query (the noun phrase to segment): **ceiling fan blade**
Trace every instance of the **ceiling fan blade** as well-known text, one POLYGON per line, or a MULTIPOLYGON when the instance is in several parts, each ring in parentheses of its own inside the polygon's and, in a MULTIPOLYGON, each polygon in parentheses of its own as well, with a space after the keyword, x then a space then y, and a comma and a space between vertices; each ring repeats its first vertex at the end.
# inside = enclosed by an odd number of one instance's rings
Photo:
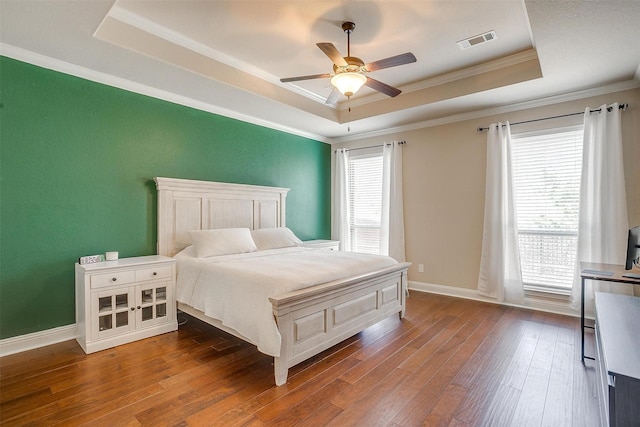
POLYGON ((401 93, 401 90, 398 89, 381 82, 370 77, 367 78, 365 85, 371 88, 387 95, 391 97, 395 97, 401 93))
POLYGON ((296 81, 314 79, 331 77, 331 74, 325 73, 326 74, 322 74, 310 75, 302 76, 286 78, 282 78, 279 80, 283 83, 296 81))
POLYGON ((397 66, 415 62, 417 61, 415 56, 412 53, 408 52, 402 54, 369 63, 370 64, 365 65, 366 70, 370 72, 378 70, 397 66))
POLYGON ((340 95, 340 92, 335 88, 334 87, 332 91, 330 94, 327 98, 325 102, 325 104, 332 105, 336 105, 338 99, 340 95))
POLYGON ((332 61, 335 65, 344 67, 348 65, 347 63, 335 46, 331 43, 317 43, 317 45, 332 61))

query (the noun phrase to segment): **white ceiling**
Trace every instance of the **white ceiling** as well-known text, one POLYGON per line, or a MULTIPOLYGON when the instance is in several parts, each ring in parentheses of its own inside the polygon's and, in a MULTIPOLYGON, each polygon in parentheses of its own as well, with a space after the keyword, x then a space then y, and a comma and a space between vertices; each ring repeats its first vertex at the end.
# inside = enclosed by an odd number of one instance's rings
POLYGON ((66 0, 0 0, 0 48, 3 55, 224 115, 330 142, 419 126, 447 117, 606 87, 624 88, 640 86, 640 1, 593 2, 576 0, 559 2, 511 0, 499 1, 422 1, 310 1, 66 0), (335 107, 324 103, 331 90, 328 78, 280 84, 279 78, 332 72, 332 63, 316 46, 316 42, 331 42, 346 56, 346 36, 340 27, 345 20, 357 23, 351 38, 351 54, 369 62, 412 51, 418 62, 371 73, 371 77, 401 89, 403 93, 393 99, 365 87, 348 101, 343 97, 335 107), (498 39, 461 51, 457 41, 493 30, 498 39))

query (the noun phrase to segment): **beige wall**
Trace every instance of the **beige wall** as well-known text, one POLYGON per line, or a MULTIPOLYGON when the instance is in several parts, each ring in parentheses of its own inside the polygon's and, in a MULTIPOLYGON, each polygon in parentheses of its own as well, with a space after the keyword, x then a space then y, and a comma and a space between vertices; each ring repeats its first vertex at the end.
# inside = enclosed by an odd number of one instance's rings
MULTIPOLYGON (((629 109, 622 113, 622 127, 627 197, 630 226, 640 225, 640 88, 553 105, 507 113, 377 137, 337 144, 333 148, 370 146, 392 140, 407 140, 403 153, 405 231, 407 260, 413 263, 409 271, 409 280, 418 282, 475 289, 477 285, 481 249, 484 205, 486 150, 486 132, 476 132, 477 127, 500 121, 515 122, 582 111, 587 107, 597 108, 601 105, 616 102, 629 103, 629 109), (418 264, 424 264, 424 273, 418 273, 418 264)), ((582 115, 567 118, 550 120, 512 127, 513 133, 582 123, 582 115)))

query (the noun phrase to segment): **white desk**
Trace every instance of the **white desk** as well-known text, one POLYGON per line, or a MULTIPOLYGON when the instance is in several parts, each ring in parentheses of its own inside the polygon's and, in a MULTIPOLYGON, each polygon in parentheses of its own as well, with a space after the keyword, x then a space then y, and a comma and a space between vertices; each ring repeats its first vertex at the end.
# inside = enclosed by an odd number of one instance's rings
POLYGON ((585 328, 593 329, 593 326, 586 326, 584 313, 585 299, 584 295, 585 291, 585 284, 586 280, 591 280, 611 282, 634 285, 640 285, 640 279, 625 277, 622 275, 630 273, 638 273, 637 269, 632 271, 625 270, 623 265, 592 263, 588 263, 580 262, 581 278, 581 333, 582 339, 581 360, 584 365, 585 359, 596 360, 592 357, 585 356, 584 333, 585 328), (611 274, 602 274, 606 272, 611 274))

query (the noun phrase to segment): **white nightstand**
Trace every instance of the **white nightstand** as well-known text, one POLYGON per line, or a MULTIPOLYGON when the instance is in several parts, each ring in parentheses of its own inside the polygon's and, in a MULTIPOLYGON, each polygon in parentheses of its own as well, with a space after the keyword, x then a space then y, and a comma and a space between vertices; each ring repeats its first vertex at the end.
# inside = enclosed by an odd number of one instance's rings
POLYGON ((177 330, 175 291, 176 269, 176 259, 154 255, 81 265, 75 264, 76 278, 76 311, 77 341, 86 353, 90 353, 159 334, 177 330))
POLYGON ((340 241, 334 240, 310 240, 308 241, 304 241, 303 244, 304 247, 323 249, 334 250, 339 250, 340 241))

